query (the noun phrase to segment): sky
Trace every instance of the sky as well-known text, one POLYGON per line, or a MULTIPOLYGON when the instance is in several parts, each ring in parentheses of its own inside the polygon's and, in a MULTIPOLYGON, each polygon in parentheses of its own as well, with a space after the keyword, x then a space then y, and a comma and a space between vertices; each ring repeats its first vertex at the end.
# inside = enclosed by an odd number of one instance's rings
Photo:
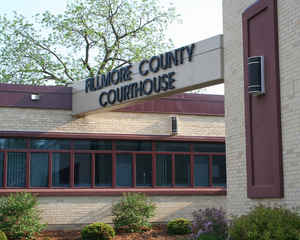
MULTIPOLYGON (((214 36, 223 33, 222 12, 222 0, 160 0, 163 5, 168 5, 171 1, 174 5, 178 14, 180 14, 181 23, 175 23, 170 26, 167 31, 167 37, 172 40, 176 48, 214 36)), ((12 15, 13 11, 15 11, 29 18, 36 14, 48 10, 54 13, 63 13, 67 3, 67 0, 9 0, 0 6, 0 14, 7 14, 8 17, 12 15)), ((222 83, 221 85, 210 87, 203 90, 203 93, 224 94, 224 87, 222 83)))

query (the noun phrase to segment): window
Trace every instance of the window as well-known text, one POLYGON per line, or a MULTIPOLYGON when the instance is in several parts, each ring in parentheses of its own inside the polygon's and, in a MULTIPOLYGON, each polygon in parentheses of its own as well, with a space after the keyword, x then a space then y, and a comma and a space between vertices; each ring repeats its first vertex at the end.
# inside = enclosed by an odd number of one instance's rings
POLYGON ((132 155, 130 154, 118 154, 117 157, 117 173, 116 171, 117 186, 124 187, 131 187, 132 185, 132 155))
POLYGON ((152 184, 152 155, 150 154, 137 154, 136 157, 136 185, 139 186, 151 186, 152 184))
POLYGON ((223 143, 207 143, 203 142, 205 143, 195 143, 194 146, 194 152, 210 152, 221 153, 225 153, 225 144, 223 143))
POLYGON ((156 182, 157 186, 171 186, 172 182, 172 155, 168 154, 158 154, 160 155, 156 155, 156 182))
POLYGON ((116 141, 116 148, 117 150, 130 151, 152 151, 152 142, 150 141, 116 141))
POLYGON ((50 139, 52 140, 46 139, 33 139, 29 142, 31 142, 31 148, 34 149, 43 149, 58 150, 71 149, 71 145, 70 140, 58 139, 50 139))
POLYGON ((0 188, 128 188, 132 187, 145 188, 153 187, 164 188, 189 188, 226 187, 226 168, 225 143, 214 142, 152 141, 124 140, 83 139, 8 138, 0 138, 0 188))
POLYGON ((0 138, 0 149, 25 149, 27 146, 26 139, 20 138, 0 138))
POLYGON ((91 184, 91 154, 87 153, 76 153, 75 156, 74 176, 74 185, 77 186, 90 186, 91 184))
POLYGON ((112 143, 111 141, 91 140, 77 140, 75 141, 74 142, 74 149, 78 150, 82 149, 83 150, 111 150, 112 148, 112 143))
POLYGON ((95 185, 98 186, 111 186, 112 184, 112 154, 95 154, 95 185))
POLYGON ((10 187, 25 187, 26 181, 26 153, 24 152, 8 152, 7 169, 7 186, 10 187))
POLYGON ((48 176, 49 170, 48 166, 49 166, 48 158, 49 160, 48 153, 31 153, 30 166, 30 185, 33 187, 47 187, 48 185, 48 181, 49 177, 48 176))
POLYGON ((182 142, 157 142, 156 147, 157 151, 164 152, 190 152, 190 143, 182 142))
POLYGON ((219 156, 213 156, 213 168, 212 172, 213 178, 212 176, 213 185, 216 186, 226 186, 226 167, 225 156, 223 155, 219 156))
POLYGON ((195 155, 194 160, 194 182, 195 186, 209 186, 209 156, 205 156, 195 155))
POLYGON ((70 154, 68 153, 53 153, 52 156, 52 185, 55 187, 67 187, 69 186, 70 178, 70 154))
POLYGON ((186 186, 190 185, 190 155, 175 155, 175 185, 180 186, 186 186))

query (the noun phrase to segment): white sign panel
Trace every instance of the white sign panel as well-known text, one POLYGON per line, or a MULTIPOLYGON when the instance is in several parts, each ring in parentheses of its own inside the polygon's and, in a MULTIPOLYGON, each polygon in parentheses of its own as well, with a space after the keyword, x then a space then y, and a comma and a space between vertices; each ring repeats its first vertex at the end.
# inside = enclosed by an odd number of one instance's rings
POLYGON ((150 98, 170 95, 175 93, 203 87, 223 82, 223 45, 222 34, 215 37, 182 47, 141 61, 141 62, 121 68, 99 76, 81 81, 73 85, 73 115, 81 115, 96 111, 116 109, 138 101, 145 100, 150 98))

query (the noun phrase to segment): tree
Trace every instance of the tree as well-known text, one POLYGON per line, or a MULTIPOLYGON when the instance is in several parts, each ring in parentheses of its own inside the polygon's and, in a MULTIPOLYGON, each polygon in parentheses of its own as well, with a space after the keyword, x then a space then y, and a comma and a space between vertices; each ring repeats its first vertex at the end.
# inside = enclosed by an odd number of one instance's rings
POLYGON ((109 71, 154 55, 165 50, 172 45, 171 41, 165 42, 165 29, 177 16, 173 7, 166 9, 159 5, 159 0, 74 0, 68 4, 64 13, 59 15, 55 15, 49 12, 36 15, 33 24, 16 12, 12 20, 0 15, 0 82, 42 85, 52 83, 59 85, 66 85, 79 80, 109 71))

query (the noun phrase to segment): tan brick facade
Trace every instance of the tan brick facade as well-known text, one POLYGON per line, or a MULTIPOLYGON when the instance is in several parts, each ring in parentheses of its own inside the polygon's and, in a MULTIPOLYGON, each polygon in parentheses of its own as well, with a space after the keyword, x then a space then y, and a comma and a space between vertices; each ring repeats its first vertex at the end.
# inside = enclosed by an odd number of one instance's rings
MULTIPOLYGON (((224 75, 225 87, 226 136, 227 164, 227 207, 230 212, 236 214, 240 214, 248 210, 250 206, 255 205, 258 201, 247 199, 247 191, 245 145, 244 89, 242 37, 242 12, 253 3, 257 1, 253 0, 225 0, 223 4, 224 46, 224 57, 225 71, 224 75)), ((299 193, 300 175, 300 163, 299 159, 300 153, 299 147, 300 137, 299 133, 300 125, 300 45, 300 1, 296 0, 278 0, 279 42, 279 52, 281 91, 281 111, 283 154, 284 180, 284 199, 260 200, 260 202, 279 202, 291 207, 299 206, 300 192, 299 193)))
MULTIPOLYGON (((62 225, 67 224, 85 224, 100 221, 111 223, 112 221, 111 208, 113 203, 119 201, 120 197, 94 197, 41 197, 39 200, 42 213, 43 221, 52 224, 62 225)), ((154 222, 166 222, 177 217, 184 217, 190 219, 192 218, 192 212, 201 208, 212 207, 221 207, 225 208, 225 196, 153 196, 151 198, 157 207, 154 218, 150 219, 154 222)))
MULTIPOLYGON (((17 108, 0 108, 0 131, 27 131, 50 132, 83 133, 125 134, 152 135, 170 135, 171 131, 171 116, 176 116, 171 114, 128 113, 114 112, 109 112, 93 114, 79 118, 72 118, 71 111, 57 110, 48 110, 17 108)), ((224 137, 225 133, 224 117, 208 116, 182 115, 178 115, 178 136, 211 136, 224 137)))
MULTIPOLYGON (((170 136, 171 130, 171 117, 174 114, 156 114, 109 112, 93 114, 80 118, 73 118, 70 111, 58 110, 48 110, 21 108, 0 108, 0 131, 19 131, 42 132, 86 133, 157 135, 165 135, 170 136)), ((50 228, 56 228, 57 226, 71 225, 71 228, 97 221, 111 222, 111 207, 113 203, 119 200, 119 197, 97 196, 84 197, 80 196, 69 197, 65 196, 57 197, 39 197, 40 206, 39 207, 42 211, 43 222, 47 222, 50 228)), ((191 218, 194 210, 207 207, 225 207, 225 196, 154 196, 151 197, 158 207, 156 215, 151 221, 158 222, 164 222, 177 217, 182 217, 191 218)), ((208 116, 182 115, 177 115, 178 121, 178 136, 211 136, 224 137, 225 130, 224 117, 208 116)))

